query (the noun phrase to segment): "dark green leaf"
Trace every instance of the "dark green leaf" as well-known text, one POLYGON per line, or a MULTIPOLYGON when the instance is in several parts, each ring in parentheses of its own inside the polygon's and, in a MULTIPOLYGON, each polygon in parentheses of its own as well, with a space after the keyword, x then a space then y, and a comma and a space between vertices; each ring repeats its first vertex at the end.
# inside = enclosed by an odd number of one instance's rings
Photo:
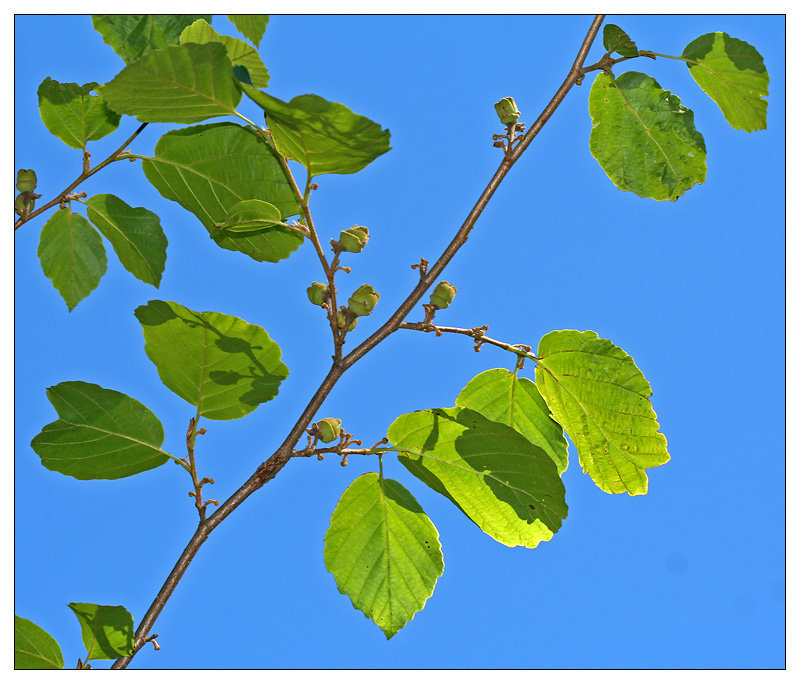
POLYGON ((280 360, 281 350, 264 329, 236 317, 214 312, 195 312, 176 303, 155 300, 136 309, 135 314, 143 328, 146 354, 157 367, 162 382, 171 390, 197 408, 200 415, 216 420, 228 420, 242 417, 276 396, 280 383, 288 376, 289 370, 280 360))
POLYGON ((589 107, 593 122, 590 144, 591 153, 619 189, 657 200, 675 200, 695 184, 704 182, 706 173, 706 150, 702 135, 694 127, 692 111, 680 104, 680 98, 661 88, 653 78, 637 72, 626 72, 616 79, 608 73, 599 73, 590 92, 589 107))
POLYGON ((62 669, 64 665, 63 656, 58 642, 47 632, 31 621, 14 615, 14 670, 29 669, 62 669))
POLYGON ((754 47, 745 42, 729 36, 725 33, 718 32, 703 35, 691 42, 682 53, 692 76, 698 84, 719 106, 729 124, 734 128, 749 132, 766 129, 767 102, 764 98, 768 93, 769 77, 762 57, 754 47))
POLYGON ((621 28, 613 24, 608 24, 604 26, 603 39, 604 48, 609 52, 617 52, 624 57, 636 57, 639 53, 638 49, 635 44, 621 28))
POLYGON ((568 463, 568 450, 562 427, 551 418, 549 409, 534 383, 526 378, 520 378, 505 369, 492 369, 479 374, 467 384, 456 399, 456 406, 473 409, 488 419, 512 427, 525 437, 533 444, 543 449, 555 463, 560 474, 566 470, 568 463))
POLYGON ((60 83, 47 77, 39 86, 38 93, 40 114, 45 125, 49 131, 71 147, 79 149, 85 149, 87 141, 98 140, 117 129, 121 116, 109 110, 101 96, 90 93, 98 88, 98 83, 90 83, 80 86, 75 83, 60 83))
MULTIPOLYGON (((277 206, 283 218, 299 214, 300 210, 289 179, 274 150, 252 130, 233 123, 218 123, 172 131, 161 137, 155 148, 155 157, 143 159, 143 169, 148 179, 164 197, 176 201, 196 215, 209 232, 228 218, 231 209, 242 200, 258 199, 277 206)), ((257 261, 275 262, 287 257, 303 243, 303 236, 289 228, 262 232, 218 237, 217 244, 226 249, 243 252, 257 261)))
POLYGON ((649 399, 652 393, 651 387, 630 356, 607 340, 590 331, 563 330, 549 333, 541 339, 538 350, 539 361, 536 370, 536 384, 555 417, 564 427, 576 447, 582 467, 602 490, 611 493, 647 494, 648 478, 643 470, 667 463, 670 458, 665 437, 658 431, 659 425, 649 399))
POLYGON ((97 286, 107 267, 107 260, 101 237, 88 221, 81 215, 72 213, 68 207, 56 211, 43 227, 37 252, 45 275, 50 279, 65 301, 70 311, 97 286))
POLYGON ((312 177, 325 173, 348 174, 358 172, 379 156, 390 150, 390 133, 365 117, 355 114, 342 104, 328 101, 315 95, 304 95, 293 98, 288 104, 242 82, 243 91, 265 110, 268 125, 278 152, 285 157, 301 163, 312 177))
POLYGON ((487 534, 504 545, 534 548, 542 541, 547 541, 557 532, 567 514, 564 486, 554 462, 542 449, 532 444, 513 428, 489 420, 471 409, 449 408, 420 411, 400 416, 390 425, 387 435, 400 454, 399 460, 413 474, 433 489, 448 497, 487 534))
POLYGON ((87 650, 87 661, 100 659, 105 660, 116 659, 122 656, 129 656, 133 654, 134 646, 134 628, 132 615, 122 606, 107 606, 85 603, 69 603, 69 608, 73 610, 80 623, 83 642, 87 650))
POLYGON ((182 30, 196 20, 201 18, 211 23, 211 15, 177 15, 161 14, 159 15, 92 15, 93 26, 102 36, 104 41, 128 64, 150 52, 171 45, 177 45, 182 30))
POLYGON ((118 257, 125 268, 140 280, 158 287, 160 283, 166 260, 167 240, 160 225, 159 217, 146 209, 139 207, 131 207, 114 195, 106 194, 89 197, 87 214, 89 218, 100 231, 111 243, 118 257))
POLYGON ((331 518, 331 525, 325 536, 325 567, 334 575, 340 592, 349 596, 354 606, 377 624, 389 640, 423 608, 444 568, 438 532, 412 495, 399 482, 384 479, 377 473, 366 473, 354 481, 342 496, 331 518))
POLYGON ((127 66, 109 83, 101 87, 101 92, 109 106, 117 113, 134 115, 142 122, 196 123, 210 118, 236 114, 236 107, 242 96, 233 77, 231 63, 225 47, 219 43, 213 42, 204 44, 190 43, 183 45, 166 47, 149 53, 127 66))
POLYGON ((233 66, 242 66, 247 69, 253 85, 259 88, 267 87, 270 77, 256 49, 239 39, 217 33, 205 20, 199 19, 183 31, 180 38, 181 44, 190 43, 202 44, 212 42, 218 42, 224 45, 233 66))
POLYGON ((227 15, 227 17, 236 27, 238 31, 252 42, 258 48, 269 20, 269 15, 227 15))
POLYGON ((93 479, 116 479, 136 474, 163 465, 171 456, 160 449, 164 439, 163 427, 157 417, 145 406, 127 395, 92 384, 71 380, 47 389, 47 397, 59 415, 59 420, 49 424, 31 441, 31 446, 41 459, 44 467, 82 480, 93 479))

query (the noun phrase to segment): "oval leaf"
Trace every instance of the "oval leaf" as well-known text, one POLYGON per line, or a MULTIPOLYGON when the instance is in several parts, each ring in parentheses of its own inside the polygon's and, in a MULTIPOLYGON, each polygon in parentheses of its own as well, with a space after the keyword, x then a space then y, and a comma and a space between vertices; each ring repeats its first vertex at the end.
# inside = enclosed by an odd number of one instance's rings
MULTIPOLYGON (((210 233, 227 219, 231 209, 242 200, 259 199, 277 207, 283 218, 299 214, 300 210, 289 179, 274 150, 255 132, 237 124, 216 123, 173 131, 162 136, 156 145, 155 157, 143 159, 143 169, 148 179, 164 197, 177 202, 196 215, 210 233)), ((244 253, 258 261, 276 262, 287 257, 303 243, 303 236, 291 229, 276 229, 255 234, 223 235, 216 238, 217 244, 223 248, 244 253)))
POLYGON ((143 328, 146 354, 157 367, 162 382, 171 390, 197 408, 199 415, 216 420, 228 420, 242 417, 277 396, 280 383, 288 376, 289 370, 280 360, 281 350, 264 329, 236 317, 214 312, 195 312, 176 303, 155 300, 136 309, 135 314, 143 328))
POLYGON ((120 114, 129 114, 144 122, 194 123, 218 116, 236 115, 235 108, 242 96, 232 75, 230 60, 224 45, 214 42, 205 44, 189 43, 178 46, 169 46, 149 53, 128 65, 109 83, 101 87, 101 93, 111 109, 120 114))
POLYGON ((224 45, 233 66, 243 66, 247 69, 253 85, 260 88, 267 88, 270 76, 256 49, 244 42, 235 38, 219 34, 204 19, 199 19, 182 31, 180 39, 180 44, 191 43, 202 44, 212 42, 217 42, 224 45))
POLYGON ((106 253, 100 236, 94 228, 83 216, 71 212, 69 207, 57 210, 45 224, 42 230, 37 251, 44 273, 50 279, 65 301, 70 311, 96 288, 107 267, 106 253))
POLYGON ((729 124, 734 128, 749 132, 766 129, 767 102, 764 98, 768 93, 769 77, 762 57, 754 47, 723 32, 704 34, 687 45, 682 54, 695 81, 719 106, 729 124))
POLYGON ((107 107, 102 97, 90 93, 98 88, 98 83, 90 83, 80 86, 75 83, 60 83, 47 77, 39 87, 38 92, 40 115, 48 130, 72 148, 85 149, 87 142, 100 139, 117 129, 121 116, 113 112, 107 107))
POLYGON ((613 24, 608 24, 604 26, 603 37, 603 43, 606 50, 610 53, 615 51, 625 57, 636 57, 639 53, 638 49, 635 44, 626 33, 619 27, 613 24))
POLYGON ((14 615, 14 669, 62 669, 64 665, 63 656, 58 642, 47 632, 31 621, 14 615))
POLYGON ((87 651, 86 660, 107 660, 132 655, 134 647, 134 628, 132 615, 122 606, 108 606, 85 603, 71 603, 67 605, 74 612, 81 626, 82 639, 87 651))
POLYGON ((680 99, 661 88, 653 78, 637 72, 626 72, 617 78, 605 73, 598 74, 591 89, 589 104, 593 125, 590 141, 591 152, 606 173, 619 189, 657 200, 675 200, 695 184, 704 182, 706 173, 706 152, 703 138, 694 127, 692 111, 680 104, 680 99))
POLYGON ((423 608, 444 568, 438 532, 412 495, 399 482, 384 479, 377 473, 367 473, 355 480, 343 494, 331 518, 331 525, 325 536, 325 566, 335 577, 340 592, 349 596, 354 606, 377 624, 389 640, 423 608))
POLYGON ((87 215, 92 222, 111 243, 120 261, 127 270, 140 280, 158 287, 165 267, 167 240, 160 225, 159 216, 141 207, 134 208, 115 196, 110 194, 92 196, 88 201, 87 215))
POLYGON ((157 417, 145 406, 127 395, 92 384, 78 381, 68 381, 47 389, 47 397, 59 415, 59 420, 49 424, 31 441, 31 446, 41 459, 44 467, 82 480, 93 479, 116 479, 136 474, 163 465, 171 456, 160 449, 164 439, 163 427, 157 417))
POLYGON ((607 340, 590 331, 563 330, 549 333, 541 339, 538 350, 539 361, 536 370, 536 384, 557 421, 563 426, 576 447, 582 467, 602 490, 611 493, 647 494, 648 481, 645 469, 664 464, 670 459, 665 436, 658 432, 659 425, 649 399, 652 393, 651 387, 630 356, 607 340))
POLYGON ((312 177, 325 173, 350 174, 361 170, 379 156, 389 151, 390 132, 365 117, 356 114, 342 104, 328 101, 315 95, 304 95, 293 98, 288 104, 243 82, 241 86, 246 94, 264 109, 268 125, 277 150, 283 156, 301 163, 312 177))
POLYGON ((473 378, 464 388, 455 400, 457 406, 475 410, 489 420, 510 426, 525 437, 533 444, 543 449, 557 466, 559 475, 566 470, 568 463, 568 449, 562 427, 551 418, 549 409, 534 383, 526 378, 520 378, 505 369, 492 369, 483 372, 473 378))
POLYGON ((399 453, 399 460, 409 471, 433 489, 448 497, 487 534, 504 545, 534 548, 542 541, 547 541, 557 532, 567 514, 564 487, 554 462, 542 449, 532 444, 514 429, 487 419, 471 409, 449 408, 420 411, 400 416, 390 425, 387 435, 399 453))
POLYGON ((179 36, 184 28, 201 18, 211 23, 212 15, 175 15, 162 14, 158 15, 92 15, 93 26, 102 36, 104 41, 128 64, 148 53, 179 42, 179 36))
POLYGON ((233 206, 227 218, 218 228, 227 233, 233 233, 259 231, 281 227, 286 228, 286 224, 282 223, 280 212, 274 205, 260 200, 245 200, 233 206))

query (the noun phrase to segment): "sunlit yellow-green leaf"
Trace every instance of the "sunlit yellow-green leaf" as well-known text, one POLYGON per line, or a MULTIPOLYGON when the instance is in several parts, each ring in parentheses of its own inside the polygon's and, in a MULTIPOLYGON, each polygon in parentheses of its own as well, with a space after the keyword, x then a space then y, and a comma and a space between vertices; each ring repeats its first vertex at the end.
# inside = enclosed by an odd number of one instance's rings
POLYGON ((62 669, 64 665, 63 656, 59 645, 51 635, 31 621, 14 615, 14 670, 31 669, 62 669))

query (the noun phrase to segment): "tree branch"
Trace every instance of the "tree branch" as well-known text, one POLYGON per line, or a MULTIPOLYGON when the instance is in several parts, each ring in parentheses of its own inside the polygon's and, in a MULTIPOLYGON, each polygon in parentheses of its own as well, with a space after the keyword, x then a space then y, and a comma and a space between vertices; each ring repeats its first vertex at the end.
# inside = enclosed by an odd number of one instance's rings
MULTIPOLYGON (((294 447, 334 386, 344 372, 389 335, 401 327, 403 320, 437 278, 464 243, 486 205, 509 170, 582 75, 582 65, 605 15, 596 15, 567 77, 545 109, 513 152, 505 157, 453 239, 433 266, 420 277, 420 281, 408 297, 377 331, 342 359, 335 359, 329 372, 280 447, 264 462, 244 484, 209 517, 201 523, 137 628, 133 655, 143 646, 158 616, 200 547, 215 528, 247 498, 276 476, 292 456, 294 447)), ((112 669, 124 669, 134 656, 120 658, 112 664, 112 669)))

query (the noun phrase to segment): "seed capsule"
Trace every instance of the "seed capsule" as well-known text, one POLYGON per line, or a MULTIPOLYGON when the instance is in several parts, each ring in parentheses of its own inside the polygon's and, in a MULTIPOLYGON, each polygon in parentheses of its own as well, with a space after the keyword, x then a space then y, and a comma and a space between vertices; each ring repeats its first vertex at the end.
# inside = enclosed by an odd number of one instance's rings
POLYGON ((352 294, 348 301, 348 306, 351 311, 358 316, 365 316, 371 313, 380 299, 380 295, 374 289, 371 285, 364 284, 352 294))
POLYGON ((324 443, 329 443, 335 440, 342 434, 343 430, 341 427, 341 420, 333 418, 325 418, 317 423, 317 434, 320 440, 324 443))
POLYGON ((366 245, 369 239, 369 231, 367 227, 355 225, 353 227, 341 233, 338 241, 344 251, 354 253, 359 253, 366 245))
POLYGON ((457 289, 447 281, 440 281, 437 285, 434 291, 430 296, 430 304, 439 309, 447 309, 452 302, 457 292, 457 289))

